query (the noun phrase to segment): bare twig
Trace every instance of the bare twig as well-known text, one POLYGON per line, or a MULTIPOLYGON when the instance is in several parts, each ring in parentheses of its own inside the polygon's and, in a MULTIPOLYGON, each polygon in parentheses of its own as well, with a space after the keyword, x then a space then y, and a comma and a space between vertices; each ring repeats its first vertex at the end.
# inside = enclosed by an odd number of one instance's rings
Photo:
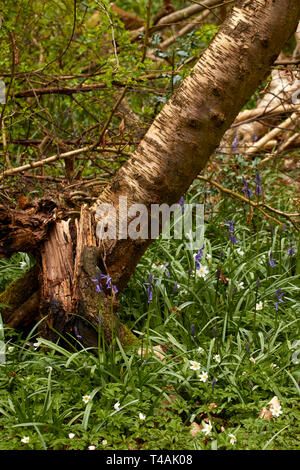
POLYGON ((147 5, 147 13, 146 22, 144 39, 143 52, 141 62, 144 62, 146 56, 148 41, 150 24, 151 10, 151 6, 152 0, 148 0, 147 5))
POLYGON ((116 71, 119 67, 119 61, 118 57, 116 39, 115 41, 114 25, 107 9, 105 5, 95 0, 95 1, 100 8, 104 11, 109 21, 111 29, 112 41, 115 56, 116 60, 116 71))
POLYGON ((215 181, 209 178, 204 177, 198 174, 197 178, 210 184, 216 187, 222 192, 240 200, 256 209, 262 213, 266 217, 272 220, 281 225, 284 225, 281 221, 267 213, 263 210, 266 209, 276 214, 286 218, 291 222, 297 231, 299 231, 299 228, 293 219, 293 217, 299 217, 300 213, 294 214, 288 214, 284 212, 278 210, 266 204, 252 201, 244 196, 221 185, 215 181))

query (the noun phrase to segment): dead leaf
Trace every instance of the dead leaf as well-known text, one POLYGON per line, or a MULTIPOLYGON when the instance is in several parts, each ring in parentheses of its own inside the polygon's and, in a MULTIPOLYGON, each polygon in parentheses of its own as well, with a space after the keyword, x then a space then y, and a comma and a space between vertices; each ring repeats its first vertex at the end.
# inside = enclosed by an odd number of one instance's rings
POLYGON ((259 414, 259 418, 267 419, 269 420, 273 418, 273 416, 271 410, 266 407, 269 406, 269 408, 273 408, 281 406, 279 400, 277 396, 274 396, 270 402, 268 402, 266 406, 262 408, 262 409, 259 414))
POLYGON ((195 437, 198 433, 202 431, 203 427, 200 423, 200 425, 195 422, 191 423, 190 435, 191 433, 192 437, 195 437))
POLYGON ((274 396, 270 402, 268 404, 271 408, 280 407, 280 402, 277 396, 274 396))
MULTIPOLYGON (((156 356, 164 362, 166 362, 165 359, 163 347, 160 345, 156 345, 158 346, 153 347, 153 350, 149 348, 148 353, 149 354, 153 353, 151 352, 153 351, 156 356)), ((139 354, 137 355, 142 355, 143 357, 146 355, 146 351, 144 348, 143 350, 140 348, 137 353, 139 354)))

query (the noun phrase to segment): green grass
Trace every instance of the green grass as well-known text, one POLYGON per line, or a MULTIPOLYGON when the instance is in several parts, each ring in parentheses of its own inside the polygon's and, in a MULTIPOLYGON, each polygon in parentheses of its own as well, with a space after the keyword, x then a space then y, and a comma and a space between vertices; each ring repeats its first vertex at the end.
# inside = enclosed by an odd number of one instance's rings
MULTIPOLYGON (((292 257, 287 252, 291 242, 297 247, 296 234, 287 222, 285 230, 255 214, 253 220, 249 219, 249 208, 227 198, 213 204, 209 202, 215 191, 209 190, 197 181, 185 199, 203 202, 206 198, 205 242, 201 262, 209 270, 205 279, 196 276, 195 253, 187 251, 182 241, 158 239, 146 252, 128 286, 120 298, 121 305, 118 315, 140 339, 143 355, 138 354, 138 349, 94 352, 90 350, 67 351, 57 345, 37 337, 37 328, 26 336, 4 327, 2 335, 6 345, 6 362, 0 365, 0 449, 86 449, 92 445, 99 449, 222 449, 296 449, 299 444, 299 390, 300 371, 297 362, 297 343, 300 339, 299 316, 299 277, 296 273, 297 253, 292 257), (276 395, 280 401, 282 414, 269 420, 257 417, 261 410, 276 395), (191 423, 201 424, 205 419, 213 425, 209 435, 202 432, 193 437, 190 433, 191 423), (237 245, 229 241, 226 219, 233 220, 237 245), (153 301, 148 304, 147 285, 149 274, 153 274, 153 301), (191 361, 199 362, 199 370, 191 370, 191 361), (148 339, 151 351, 147 358, 144 352, 148 339), (198 378, 203 371, 209 378, 204 383, 198 378), (276 310, 278 288, 283 294, 276 310), (153 348, 159 345, 162 356, 155 355, 153 348), (274 267, 270 267, 270 251, 276 261, 274 267), (230 433, 236 437, 235 445, 230 443, 230 433), (29 437, 29 443, 21 442, 24 437, 29 437), (262 301, 262 310, 255 309, 262 301), (87 394, 89 398, 86 404, 83 399, 87 394), (119 410, 113 407, 119 401, 119 410), (139 419, 140 412, 146 417, 139 419)), ((287 207, 289 195, 283 193, 280 198, 268 197, 275 207, 287 207)), ((239 179, 234 183, 228 179, 228 185, 238 191, 239 179)))

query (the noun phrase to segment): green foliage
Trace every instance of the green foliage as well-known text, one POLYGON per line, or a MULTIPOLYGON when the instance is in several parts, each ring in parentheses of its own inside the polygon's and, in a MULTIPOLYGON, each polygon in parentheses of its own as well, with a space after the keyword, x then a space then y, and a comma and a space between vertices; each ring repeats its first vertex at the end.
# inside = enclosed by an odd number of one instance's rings
MULTIPOLYGON (((299 417, 299 366, 293 360, 295 342, 299 340, 299 276, 294 275, 298 253, 291 256, 287 253, 291 242, 295 244, 294 232, 288 224, 285 231, 256 215, 249 220, 249 208, 223 199, 206 207, 205 243, 200 263, 209 270, 205 277, 198 277, 194 253, 187 251, 181 241, 159 239, 148 249, 121 298, 120 319, 128 324, 140 339, 140 349, 145 352, 140 356, 135 346, 130 350, 116 349, 96 354, 88 350, 68 351, 50 342, 36 338, 36 328, 26 338, 16 337, 16 332, 5 328, 6 362, 0 366, 0 449, 87 449, 91 444, 99 449, 296 449, 299 417), (259 412, 275 395, 280 399, 282 414, 269 420, 258 418, 259 412), (212 423, 212 432, 206 436, 200 431, 194 438, 189 432, 191 422, 202 424, 205 419, 212 423), (153 276, 153 301, 148 305, 146 283, 150 272, 153 276), (234 235, 238 241, 237 245, 228 238, 228 219, 234 222, 234 235), (149 336, 150 354, 146 356, 148 309, 150 314, 149 336), (279 288, 284 294, 276 310, 276 292, 279 288), (276 260, 274 268, 270 264, 270 251, 276 260), (230 442, 230 433, 236 437, 235 445, 230 442), (161 345, 160 356, 152 348, 161 345), (191 370, 191 361, 195 361, 197 370, 191 370), (25 436, 31 438, 27 444, 21 441, 25 436), (255 310, 260 301, 263 306, 263 310, 255 310), (203 371, 209 378, 200 381, 203 371), (86 404, 83 396, 90 396, 86 404)), ((185 202, 212 200, 217 195, 196 180, 186 197, 185 202)), ((268 171, 261 175, 267 201, 276 191, 275 177, 268 171)), ((240 180, 223 168, 224 183, 238 191, 242 188, 240 180)), ((276 207, 286 206, 289 195, 282 193, 276 207)), ((256 171, 255 167, 246 173, 251 188, 256 171)))

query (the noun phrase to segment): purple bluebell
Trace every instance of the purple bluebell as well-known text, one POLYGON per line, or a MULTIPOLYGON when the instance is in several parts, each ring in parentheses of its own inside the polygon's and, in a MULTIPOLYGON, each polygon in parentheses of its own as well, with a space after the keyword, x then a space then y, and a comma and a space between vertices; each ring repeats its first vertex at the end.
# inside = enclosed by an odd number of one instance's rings
POLYGON ((148 277, 149 281, 148 283, 144 283, 145 286, 147 286, 148 302, 149 303, 153 301, 153 275, 151 274, 150 273, 148 277))
POLYGON ((117 287, 111 283, 112 279, 111 276, 107 274, 107 275, 101 273, 100 276, 100 278, 106 281, 106 285, 107 289, 112 289, 115 294, 118 292, 117 287))
POLYGON ((270 252, 269 259, 269 263, 271 267, 275 267, 276 265, 275 261, 277 260, 273 258, 273 254, 274 253, 270 252))
POLYGON ((95 279, 91 279, 91 281, 96 283, 96 291, 97 293, 101 293, 102 292, 101 279, 100 281, 101 277, 101 273, 97 272, 96 274, 96 278, 95 279))
POLYGON ((203 256, 204 244, 200 250, 199 250, 195 256, 196 268, 197 269, 201 268, 200 267, 200 262, 202 259, 203 256))
POLYGON ((188 276, 190 277, 192 273, 192 269, 190 267, 188 270, 188 276))
POLYGON ((276 311, 278 311, 279 302, 280 303, 285 303, 282 299, 283 293, 279 287, 276 291, 276 295, 277 301, 276 300, 275 305, 276 311))
POLYGON ((165 271, 166 275, 170 278, 170 276, 171 278, 170 273, 168 269, 170 267, 171 263, 169 262, 165 267, 165 271))
POLYGON ((252 192, 249 188, 249 185, 245 178, 244 177, 242 178, 244 186, 242 190, 243 193, 245 190, 245 193, 249 199, 251 197, 253 193, 252 192))
POLYGON ((233 149, 235 153, 238 153, 238 147, 239 139, 237 135, 237 131, 235 134, 235 138, 232 144, 233 149))
POLYGON ((173 288, 175 294, 176 293, 178 292, 178 284, 176 281, 173 288))
POLYGON ((195 328, 194 324, 191 324, 190 327, 191 333, 194 338, 196 338, 195 332, 195 328))
POLYGON ((294 256, 295 252, 295 249, 292 247, 294 246, 293 243, 290 243, 290 248, 285 252, 287 253, 291 256, 294 256))
POLYGON ((256 192, 258 195, 262 195, 261 180, 259 173, 258 171, 256 174, 256 179, 255 177, 254 181, 256 184, 256 192))
POLYGON ((212 388, 213 390, 216 384, 216 380, 217 379, 213 378, 212 384, 212 388))
POLYGON ((184 212, 184 205, 185 201, 183 196, 182 196, 179 201, 178 203, 181 208, 182 212, 184 212))
POLYGON ((253 132, 252 137, 252 141, 255 142, 258 140, 258 136, 256 136, 253 132))
POLYGON ((229 240, 230 239, 232 243, 237 244, 238 244, 238 242, 236 238, 233 234, 234 234, 234 222, 230 220, 227 219, 225 223, 225 225, 228 225, 228 232, 227 236, 229 240))

